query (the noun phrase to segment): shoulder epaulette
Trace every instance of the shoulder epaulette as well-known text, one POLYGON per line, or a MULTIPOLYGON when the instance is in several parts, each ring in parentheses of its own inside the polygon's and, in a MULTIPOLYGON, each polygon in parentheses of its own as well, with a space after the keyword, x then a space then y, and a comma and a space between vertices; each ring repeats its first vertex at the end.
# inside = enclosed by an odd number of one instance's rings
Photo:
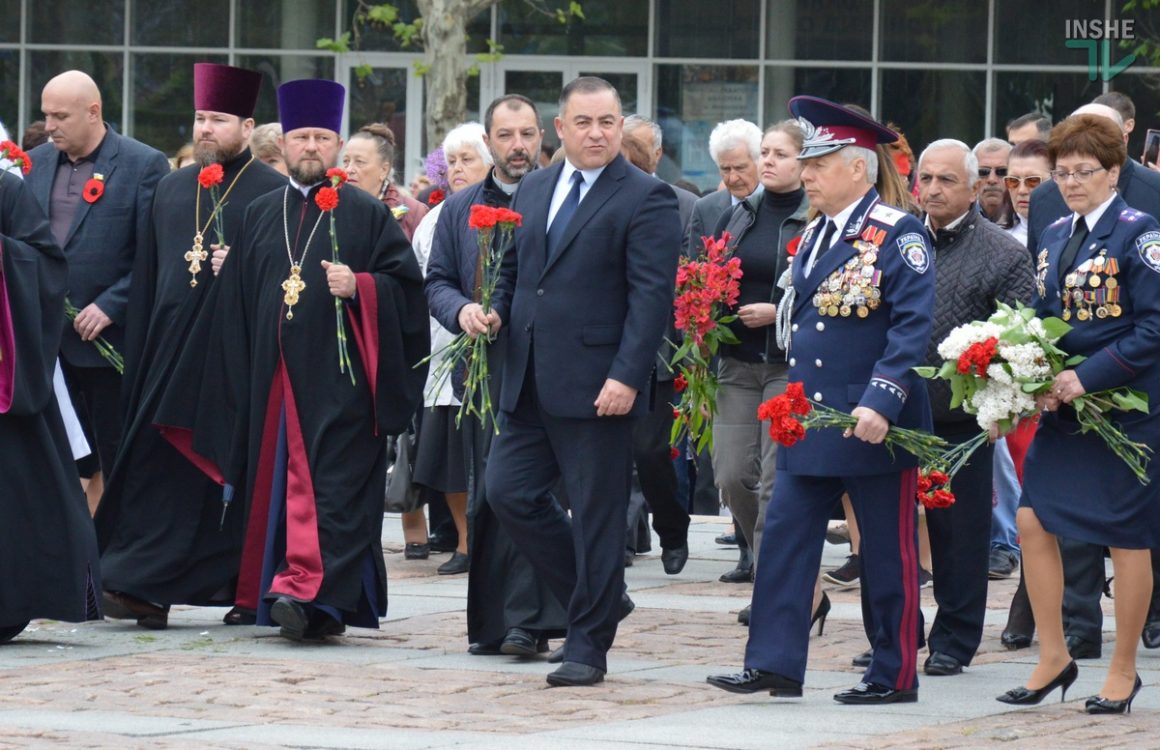
POLYGON ((1141 212, 1133 208, 1128 207, 1122 210, 1119 216, 1119 221, 1131 222, 1135 222, 1144 216, 1143 212, 1141 212))
POLYGON ((1054 227, 1063 223, 1071 219, 1071 215, 1064 215, 1059 218, 1050 224, 1049 227, 1054 227))
POLYGON ((869 219, 880 222, 892 227, 896 225, 907 213, 887 205, 880 203, 874 207, 869 216, 869 219))

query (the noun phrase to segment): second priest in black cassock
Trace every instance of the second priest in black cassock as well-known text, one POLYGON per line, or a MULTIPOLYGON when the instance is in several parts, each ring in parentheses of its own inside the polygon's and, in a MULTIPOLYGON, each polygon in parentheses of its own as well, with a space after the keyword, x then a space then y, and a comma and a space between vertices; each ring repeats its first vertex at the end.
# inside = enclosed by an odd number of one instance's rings
POLYGON ((232 249, 217 280, 207 347, 198 409, 191 413, 187 395, 171 392, 162 407, 164 423, 193 430, 188 442, 195 456, 233 486, 243 487, 248 513, 236 599, 237 605, 257 608, 258 625, 277 624, 288 639, 312 639, 342 632, 347 624, 374 628, 386 611, 386 574, 381 546, 387 435, 404 430, 419 402, 427 368, 414 366, 429 350, 429 327, 420 271, 407 239, 385 205, 367 193, 347 186, 337 189, 337 205, 323 211, 331 184, 326 173, 337 164, 345 89, 333 81, 301 80, 285 83, 277 91, 290 181, 285 187, 258 198, 247 210, 238 247, 232 249), (351 368, 340 371, 340 320, 348 347, 351 368), (332 262, 335 241, 341 262, 332 262))

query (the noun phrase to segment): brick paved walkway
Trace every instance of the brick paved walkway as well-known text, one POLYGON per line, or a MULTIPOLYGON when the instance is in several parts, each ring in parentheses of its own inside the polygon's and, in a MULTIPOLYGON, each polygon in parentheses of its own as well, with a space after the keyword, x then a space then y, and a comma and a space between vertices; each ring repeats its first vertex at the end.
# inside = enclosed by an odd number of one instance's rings
MULTIPOLYGON (((1011 712, 993 696, 1023 681, 1034 659, 1034 650, 1007 653, 997 643, 1015 581, 992 583, 984 645, 973 666, 957 678, 923 678, 919 703, 870 709, 838 706, 829 695, 858 681, 849 659, 865 648, 856 589, 829 592, 834 605, 823 637, 812 637, 805 698, 798 702, 730 695, 706 686, 704 676, 739 666, 746 636, 735 615, 749 598, 751 586, 718 583, 715 577, 731 567, 737 553, 712 544, 722 519, 699 519, 691 533, 693 558, 681 576, 665 577, 655 552, 639 558, 627 577, 638 610, 620 627, 606 683, 594 688, 547 689, 543 677, 552 668, 541 660, 467 656, 463 607, 466 579, 434 575, 443 555, 424 561, 403 561, 397 518, 388 518, 386 536, 391 594, 389 619, 379 631, 356 629, 323 645, 292 644, 277 637, 273 629, 223 626, 221 609, 177 608, 166 632, 145 631, 121 620, 81 625, 41 621, 0 652, 0 748, 67 747, 108 748, 524 748, 617 748, 652 745, 695 748, 968 748, 994 746, 1017 748, 1160 747, 1160 652, 1141 652, 1145 687, 1130 717, 1090 717, 1082 712, 1082 699, 1099 688, 1107 659, 1081 663, 1081 678, 1065 702, 1011 712)), ((840 565, 845 550, 827 544, 826 565, 840 565)), ((928 616, 934 612, 932 591, 925 589, 922 601, 928 616)))

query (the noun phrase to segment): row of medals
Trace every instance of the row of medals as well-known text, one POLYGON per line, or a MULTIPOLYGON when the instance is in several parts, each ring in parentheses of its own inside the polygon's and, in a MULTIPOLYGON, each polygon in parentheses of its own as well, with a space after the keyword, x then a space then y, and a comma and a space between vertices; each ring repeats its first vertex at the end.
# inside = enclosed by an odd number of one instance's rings
POLYGON ((1062 296, 1063 304, 1062 320, 1067 321, 1073 317, 1072 307, 1074 306, 1074 317, 1081 321, 1087 321, 1093 317, 1102 319, 1122 316, 1122 309, 1119 303, 1119 283, 1115 276, 1120 271, 1116 257, 1107 257, 1107 250, 1103 249, 1096 258, 1089 258, 1065 276, 1062 296))
POLYGON ((844 266, 833 273, 819 287, 812 300, 820 315, 834 317, 849 317, 852 313, 863 319, 880 306, 881 294, 880 289, 881 271, 874 266, 878 256, 878 245, 860 238, 852 243, 860 254, 848 260, 844 266))

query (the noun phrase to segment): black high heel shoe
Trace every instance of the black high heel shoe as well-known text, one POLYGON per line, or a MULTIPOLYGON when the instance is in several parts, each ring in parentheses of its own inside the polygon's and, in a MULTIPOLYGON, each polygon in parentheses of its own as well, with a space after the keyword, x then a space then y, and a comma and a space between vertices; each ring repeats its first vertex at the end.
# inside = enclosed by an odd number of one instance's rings
POLYGON ((1131 693, 1126 699, 1118 700, 1113 700, 1098 696, 1091 696, 1085 703, 1085 709, 1088 714, 1123 714, 1130 713, 1132 703, 1142 686, 1142 682, 1137 672, 1133 689, 1131 693))
POLYGON ((1073 659, 1057 676, 1040 689, 1031 689, 1024 687, 1017 687, 997 697, 998 701, 1015 705, 1034 705, 1039 703, 1053 690, 1057 687, 1061 687, 1061 703, 1065 698, 1067 689, 1074 683, 1078 676, 1078 667, 1073 659))
POLYGON ((818 622, 818 637, 822 635, 826 619, 831 609, 831 602, 827 594, 823 591, 823 596, 817 608, 814 612, 811 619, 810 628, 812 629, 814 623, 818 622))

